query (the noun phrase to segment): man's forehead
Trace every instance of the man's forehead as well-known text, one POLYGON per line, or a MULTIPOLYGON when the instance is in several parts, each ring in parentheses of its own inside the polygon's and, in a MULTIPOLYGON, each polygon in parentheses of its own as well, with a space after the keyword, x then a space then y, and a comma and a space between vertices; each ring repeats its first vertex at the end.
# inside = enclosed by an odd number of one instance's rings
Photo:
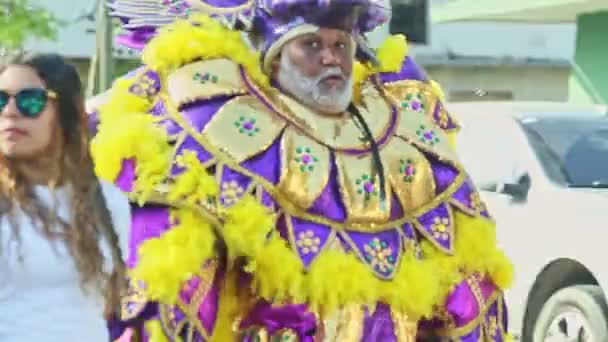
POLYGON ((352 36, 350 33, 340 29, 332 28, 325 28, 321 27, 316 31, 307 33, 295 38, 297 39, 302 39, 314 37, 323 38, 351 38, 352 36))

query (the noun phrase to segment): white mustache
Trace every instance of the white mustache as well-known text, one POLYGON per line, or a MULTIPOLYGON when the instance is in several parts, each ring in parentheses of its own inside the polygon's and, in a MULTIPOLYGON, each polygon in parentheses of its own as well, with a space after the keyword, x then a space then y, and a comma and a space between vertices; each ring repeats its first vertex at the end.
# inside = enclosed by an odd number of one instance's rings
POLYGON ((329 77, 333 77, 335 76, 339 77, 343 80, 347 79, 346 78, 341 69, 337 67, 331 67, 324 69, 320 74, 315 80, 315 84, 319 84, 325 79, 329 77))

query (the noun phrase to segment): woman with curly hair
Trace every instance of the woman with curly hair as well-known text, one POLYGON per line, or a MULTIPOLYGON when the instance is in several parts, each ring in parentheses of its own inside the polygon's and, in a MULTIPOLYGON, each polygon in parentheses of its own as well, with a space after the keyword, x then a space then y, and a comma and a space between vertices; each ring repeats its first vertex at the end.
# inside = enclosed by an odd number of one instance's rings
POLYGON ((129 204, 121 193, 108 184, 101 184, 95 176, 89 149, 89 136, 80 79, 75 68, 58 55, 21 56, 0 67, 0 341, 92 341, 108 341, 102 309, 108 315, 118 309, 125 267, 122 258, 118 232, 127 231, 129 216, 129 204))

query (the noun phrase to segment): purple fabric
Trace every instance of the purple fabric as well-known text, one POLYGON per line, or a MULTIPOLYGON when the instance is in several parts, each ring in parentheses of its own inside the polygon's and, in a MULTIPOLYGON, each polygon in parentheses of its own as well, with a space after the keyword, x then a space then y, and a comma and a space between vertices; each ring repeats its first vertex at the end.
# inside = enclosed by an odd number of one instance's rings
POLYGON ((99 117, 99 115, 97 111, 93 111, 93 112, 89 114, 87 120, 90 136, 94 136, 96 135, 98 130, 98 126, 100 122, 99 117))
POLYGON ((288 31, 298 26, 309 23, 322 27, 332 27, 351 31, 356 34, 369 32, 389 20, 389 11, 381 0, 271 0, 257 0, 258 4, 253 21, 253 29, 256 34, 263 37, 264 43, 260 50, 264 56, 269 48, 288 31))
POLYGON ((221 182, 221 187, 229 187, 233 185, 231 184, 236 184, 238 188, 233 188, 231 192, 224 192, 224 191, 220 193, 220 200, 223 206, 229 207, 235 204, 241 197, 245 195, 245 191, 248 187, 251 182, 250 178, 242 174, 237 172, 226 166, 224 166, 222 171, 221 182), (237 194, 236 190, 240 191, 237 194))
POLYGON ((278 137, 275 141, 266 151, 242 163, 242 167, 262 177, 273 184, 277 184, 279 180, 281 171, 280 158, 280 143, 281 137, 278 137))
MULTIPOLYGON (((266 301, 261 301, 251 310, 246 318, 240 323, 240 329, 244 330, 250 327, 258 326, 266 328, 269 335, 273 335, 283 329, 291 329, 296 333, 300 342, 314 342, 314 336, 316 333, 317 324, 315 316, 303 304, 274 306, 266 301)), ((244 341, 249 342, 255 341, 248 336, 244 341)))
POLYGON ((459 127, 449 114, 448 116, 443 104, 441 101, 437 101, 436 105, 434 109, 433 116, 434 121, 443 129, 448 130, 453 130, 459 128, 459 127), (446 117, 442 119, 441 114, 442 112, 446 113, 446 117))
POLYGON ((431 154, 425 153, 425 158, 430 161, 436 186, 436 194, 439 195, 447 189, 450 184, 452 184, 458 175, 458 171, 453 167, 445 163, 439 161, 437 157, 431 154))
POLYGON ((111 342, 115 341, 117 339, 124 333, 127 328, 132 328, 136 330, 141 330, 143 327, 145 321, 153 318, 158 315, 158 305, 155 303, 147 303, 145 307, 137 317, 131 320, 127 321, 123 321, 116 317, 113 317, 106 321, 106 325, 109 333, 110 341, 111 342))
POLYGON ((134 182, 136 178, 136 163, 134 159, 128 159, 122 161, 121 169, 115 181, 115 183, 121 191, 129 193, 133 190, 134 182))
POLYGON ((361 341, 364 342, 397 342, 397 338, 395 334, 395 330, 394 323, 391 316, 391 310, 387 305, 380 303, 376 306, 375 312, 371 315, 367 314, 364 323, 363 333, 361 341))
MULTIPOLYGON (((188 136, 182 143, 182 144, 178 146, 177 150, 176 157, 182 155, 186 151, 194 151, 199 159, 203 163, 212 159, 212 155, 201 146, 192 136, 188 136)), ((184 171, 184 168, 174 163, 172 167, 171 173, 174 177, 184 171)))
POLYGON ((330 155, 331 165, 329 180, 325 188, 321 194, 316 200, 308 211, 312 214, 323 216, 335 221, 344 222, 346 219, 346 210, 343 204, 338 184, 337 183, 337 167, 335 163, 334 155, 330 155))
POLYGON ((418 217, 418 221, 428 233, 427 236, 436 241, 439 245, 447 250, 451 250, 452 244, 453 243, 452 238, 449 234, 443 235, 439 237, 435 236, 433 228, 437 223, 446 224, 446 226, 450 226, 454 223, 451 222, 448 208, 448 204, 442 203, 437 207, 418 217))
POLYGON ((219 97, 214 99, 204 101, 204 103, 195 103, 187 105, 182 108, 182 115, 186 118, 193 128, 200 132, 208 123, 214 115, 231 97, 219 97))
POLYGON ((448 297, 445 307, 452 317, 457 327, 462 327, 477 317, 480 311, 477 301, 466 281, 463 281, 456 286, 448 297))
MULTIPOLYGON (((457 191, 453 194, 452 198, 453 198, 460 203, 471 210, 476 211, 481 209, 481 215, 485 217, 490 217, 488 212, 485 206, 481 202, 476 204, 473 203, 472 198, 476 191, 470 179, 467 179, 457 191), (483 206, 480 209, 475 207, 481 205, 483 206)), ((481 197, 478 197, 478 200, 481 201, 481 197)), ((476 195, 479 196, 479 194, 476 195)))
POLYGON ((140 207, 133 205, 131 210, 132 214, 130 235, 129 242, 129 255, 127 261, 128 267, 135 267, 138 259, 138 248, 145 240, 158 237, 169 228, 170 224, 169 217, 169 209, 165 207, 148 205, 143 207, 140 207))
POLYGON ((329 227, 293 217, 292 222, 293 232, 296 245, 294 247, 297 251, 305 267, 308 267, 319 253, 327 242, 331 234, 331 230, 329 227), (315 245, 301 245, 302 241, 306 240, 309 239, 315 245))
POLYGON ((363 256, 365 262, 371 266, 376 273, 383 277, 390 277, 396 269, 396 265, 398 265, 402 250, 402 240, 401 236, 397 230, 387 230, 382 232, 370 234, 350 231, 346 233, 354 244, 361 256, 363 256), (390 253, 384 253, 390 251, 390 253))
POLYGON ((380 79, 382 83, 387 83, 400 81, 407 80, 411 80, 426 81, 428 78, 424 71, 419 67, 411 57, 407 57, 404 62, 401 69, 398 73, 380 73, 380 79))

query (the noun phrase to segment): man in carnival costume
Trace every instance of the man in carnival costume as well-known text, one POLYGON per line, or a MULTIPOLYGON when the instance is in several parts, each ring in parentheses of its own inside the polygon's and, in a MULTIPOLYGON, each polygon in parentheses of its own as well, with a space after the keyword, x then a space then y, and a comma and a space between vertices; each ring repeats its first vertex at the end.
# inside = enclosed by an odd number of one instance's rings
POLYGON ((510 282, 511 266, 496 245, 494 224, 450 145, 459 125, 443 106, 441 92, 409 58, 404 37, 392 36, 376 51, 367 48, 362 35, 386 21, 386 9, 373 0, 188 1, 186 17, 167 24, 167 17, 145 18, 154 6, 126 0, 113 3, 114 14, 123 18, 130 40, 140 29, 164 25, 147 44, 143 51, 144 66, 131 76, 118 80, 98 111, 100 120, 93 147, 98 175, 117 184, 132 197, 133 207, 129 260, 131 284, 121 309, 109 322, 113 339, 129 334, 153 341, 506 341, 507 317, 502 291, 510 282), (244 42, 244 31, 251 43, 244 42))

